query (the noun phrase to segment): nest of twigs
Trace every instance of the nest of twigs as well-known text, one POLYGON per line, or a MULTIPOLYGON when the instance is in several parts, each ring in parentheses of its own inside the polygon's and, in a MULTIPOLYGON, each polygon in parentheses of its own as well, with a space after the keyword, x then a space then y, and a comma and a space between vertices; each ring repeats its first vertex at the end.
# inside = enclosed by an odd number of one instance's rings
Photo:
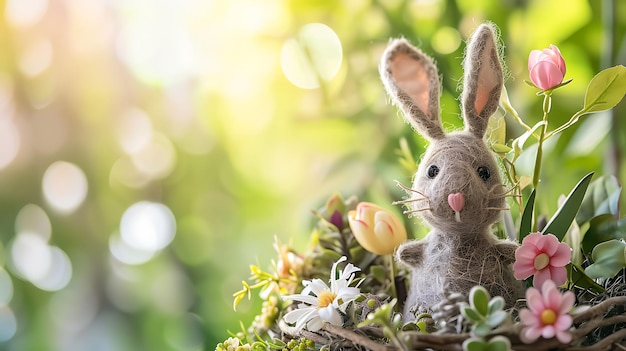
MULTIPOLYGON (((608 298, 579 312, 574 317, 573 329, 571 333, 573 337, 571 344, 562 344, 556 338, 548 339, 541 338, 532 344, 525 344, 519 338, 520 326, 515 324, 495 329, 488 337, 500 335, 510 339, 512 349, 518 351, 565 350, 570 351, 595 350, 626 350, 626 296, 617 296, 608 298)), ((368 326, 359 328, 339 327, 327 323, 319 332, 312 332, 305 330, 298 331, 281 322, 280 328, 286 339, 303 337, 322 345, 326 345, 332 350, 358 350, 389 351, 405 349, 412 350, 463 350, 462 345, 464 341, 473 336, 469 333, 451 333, 445 332, 425 333, 417 331, 400 331, 400 337, 406 345, 400 346, 391 343, 385 336, 381 328, 368 326)))

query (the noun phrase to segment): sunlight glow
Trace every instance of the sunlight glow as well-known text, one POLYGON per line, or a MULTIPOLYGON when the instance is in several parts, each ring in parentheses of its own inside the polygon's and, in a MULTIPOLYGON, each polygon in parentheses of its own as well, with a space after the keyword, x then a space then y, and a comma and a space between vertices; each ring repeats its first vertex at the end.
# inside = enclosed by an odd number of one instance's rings
POLYGON ((16 157, 19 151, 21 142, 19 133, 15 125, 12 120, 6 117, 0 116, 0 169, 7 167, 16 157))
POLYGON ((46 39, 40 39, 35 41, 26 47, 19 60, 19 69, 26 75, 32 77, 39 75, 49 67, 53 58, 53 48, 51 42, 46 39))
POLYGON ((48 167, 43 176, 43 190, 44 196, 50 205, 56 210, 63 213, 70 213, 77 209, 86 198, 88 188, 87 179, 83 171, 79 167, 74 164, 63 161, 57 161, 48 167))
POLYGON ((35 233, 42 237, 43 240, 48 241, 52 232, 50 220, 45 211, 39 206, 32 204, 27 204, 17 214, 15 222, 15 233, 35 233))
POLYGON ((168 207, 160 203, 142 201, 132 205, 126 210, 122 216, 120 226, 120 234, 122 239, 128 246, 137 250, 150 251, 154 252, 163 249, 173 240, 176 230, 176 222, 173 214, 168 207))
POLYGON ((320 87, 320 80, 326 82, 334 78, 339 71, 342 61, 342 47, 340 39, 334 31, 329 27, 323 24, 317 23, 311 23, 302 27, 298 34, 297 38, 288 39, 284 44, 281 51, 281 66, 285 75, 289 81, 300 88, 309 89, 314 89, 320 87))
POLYGON ((121 116, 120 116, 117 128, 117 133, 118 141, 124 151, 130 154, 137 152, 147 146, 151 140, 153 131, 152 128, 152 123, 149 116, 142 110, 135 108, 127 111, 121 116))
POLYGON ((10 307, 6 306, 2 306, 4 307, 0 307, 0 342, 6 341, 11 339, 15 334, 17 330, 17 322, 14 314, 10 307))
POLYGON ((6 4, 5 13, 8 22, 17 27, 29 27, 39 22, 46 12, 48 7, 48 0, 7 0, 6 4))
POLYGON ((133 265, 139 265, 148 262, 154 255, 156 251, 141 250, 134 247, 129 246, 125 241, 121 239, 119 234, 110 235, 109 240, 109 249, 112 255, 118 260, 126 264, 133 265))
POLYGON ((13 296, 14 289, 13 288, 13 284, 11 278, 8 273, 3 269, 5 268, 0 267, 0 307, 8 305, 11 300, 13 296))

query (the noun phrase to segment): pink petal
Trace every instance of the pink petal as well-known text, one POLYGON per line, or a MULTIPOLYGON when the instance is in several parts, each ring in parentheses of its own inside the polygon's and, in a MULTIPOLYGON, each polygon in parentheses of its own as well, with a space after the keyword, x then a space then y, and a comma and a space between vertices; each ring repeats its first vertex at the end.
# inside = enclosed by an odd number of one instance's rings
POLYGON ((518 264, 518 262, 515 262, 513 266, 514 272, 514 277, 519 280, 523 280, 526 279, 536 273, 536 271, 532 265, 526 265, 518 264))
POLYGON ((558 291, 554 282, 552 281, 547 281, 546 284, 542 285, 541 290, 541 292, 542 296, 546 296, 552 291, 558 291))
POLYGON ((556 331, 552 325, 547 325, 542 328, 542 332, 541 334, 544 338, 548 339, 552 338, 556 335, 556 331))
POLYGON ((530 74, 530 78, 533 83, 539 88, 544 90, 549 89, 554 87, 562 82, 564 76, 557 65, 550 61, 540 61, 531 68, 530 74))
POLYGON ((519 313, 520 319, 523 324, 527 326, 537 326, 541 325, 539 317, 530 310, 528 309, 523 309, 519 311, 519 313))
POLYGON ((554 325, 555 328, 559 331, 564 331, 569 329, 573 322, 572 316, 565 314, 564 315, 560 315, 554 325))
POLYGON ((538 50, 532 50, 529 55, 528 64, 528 70, 531 71, 532 67, 537 63, 539 62, 539 58, 542 54, 542 51, 538 50))
POLYGON ((556 251, 550 258, 550 265, 556 267, 562 267, 566 265, 570 262, 571 256, 571 250, 568 245, 564 243, 559 243, 556 251))
POLYGON ((558 238, 552 234, 547 234, 542 237, 542 238, 537 244, 537 248, 542 252, 546 253, 549 257, 553 256, 556 252, 559 244, 558 238))
POLYGON ((515 256, 517 261, 527 262, 531 264, 533 263, 535 258, 540 252, 534 245, 529 245, 523 244, 523 245, 516 249, 515 256))
POLYGON ((551 274, 550 267, 546 267, 535 274, 533 280, 533 286, 536 288, 541 288, 544 283, 545 282, 549 281, 552 279, 551 274))
POLYGON ((539 315, 545 308, 544 302, 540 292, 534 288, 529 288, 526 292, 526 302, 528 307, 535 315, 539 315))
POLYGON ((565 284, 567 281, 567 269, 564 267, 554 267, 550 266, 543 270, 546 271, 550 270, 550 275, 555 284, 560 285, 558 286, 565 284))
POLYGON ((559 314, 565 314, 569 312, 572 308, 574 304, 575 300, 575 296, 571 291, 567 291, 562 294, 561 301, 560 305, 558 310, 559 314))
POLYGON ((524 343, 529 344, 537 340, 541 335, 542 330, 538 327, 530 327, 523 329, 521 334, 521 338, 524 343))
POLYGON ((566 331, 560 331, 556 333, 556 336, 559 341, 564 344, 569 344, 572 340, 572 334, 566 331))
POLYGON ((524 238, 522 242, 522 246, 532 246, 536 247, 538 242, 542 239, 543 235, 539 232, 534 232, 536 233, 531 233, 529 234, 524 238))
MULTIPOLYGON (((555 286, 554 288, 548 290, 543 292, 544 302, 545 300, 546 308, 548 308, 554 310, 555 312, 558 311, 561 303, 561 294, 555 286)), ((546 281, 542 287, 542 288, 549 284, 546 281)))
POLYGON ((558 59, 557 59, 556 63, 560 70, 563 74, 565 77, 566 69, 566 65, 563 57, 560 51, 557 46, 550 44, 550 49, 557 54, 558 59))

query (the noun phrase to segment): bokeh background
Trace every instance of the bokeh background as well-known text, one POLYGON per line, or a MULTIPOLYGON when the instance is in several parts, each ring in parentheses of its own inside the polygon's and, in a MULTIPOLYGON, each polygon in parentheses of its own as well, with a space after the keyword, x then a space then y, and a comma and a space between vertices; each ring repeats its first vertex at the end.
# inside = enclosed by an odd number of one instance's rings
MULTIPOLYGON (((258 313, 259 305, 245 301, 232 311, 232 293, 240 288, 252 262, 266 268, 275 254, 271 246, 275 237, 305 251, 314 210, 335 192, 387 205, 403 196, 392 180, 410 183, 411 175, 397 162, 401 137, 418 160, 425 142, 408 127, 385 96, 376 67, 389 37, 405 36, 437 60, 443 82, 442 117, 448 130, 461 127, 457 97, 465 39, 477 24, 489 19, 499 26, 509 74, 506 84, 513 104, 530 126, 541 118, 541 98, 526 84, 528 52, 556 43, 562 51, 572 83, 554 94, 550 124, 559 126, 581 107, 586 85, 599 69, 626 62, 626 2, 617 0, 353 0, 347 1, 223 0, 0 0, 0 350, 23 350, 210 350, 258 313)), ((626 143, 626 109, 623 102, 610 113, 591 115, 547 144, 538 206, 545 212, 555 211, 557 194, 567 193, 586 172, 615 176, 624 182, 626 143)), ((532 174, 532 146, 517 164, 521 174, 532 174)), ((514 139, 523 131, 507 116, 507 138, 514 139)), ((419 227, 417 220, 407 220, 408 225, 419 227)))

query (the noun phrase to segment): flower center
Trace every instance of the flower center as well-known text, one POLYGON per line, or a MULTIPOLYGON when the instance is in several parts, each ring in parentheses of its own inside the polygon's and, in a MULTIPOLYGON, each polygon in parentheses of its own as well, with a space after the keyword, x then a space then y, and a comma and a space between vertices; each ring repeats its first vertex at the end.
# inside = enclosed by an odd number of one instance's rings
POLYGON ((552 325, 556 322, 557 316, 555 312, 553 310, 549 309, 545 309, 545 310, 541 312, 540 318, 542 323, 545 325, 552 325))
POLYGON ((324 291, 319 294, 318 299, 318 308, 322 308, 326 307, 332 303, 337 296, 336 294, 330 291, 324 291))
POLYGON ((534 261, 534 268, 538 271, 543 269, 548 265, 550 261, 550 257, 545 253, 542 253, 536 257, 534 261))

